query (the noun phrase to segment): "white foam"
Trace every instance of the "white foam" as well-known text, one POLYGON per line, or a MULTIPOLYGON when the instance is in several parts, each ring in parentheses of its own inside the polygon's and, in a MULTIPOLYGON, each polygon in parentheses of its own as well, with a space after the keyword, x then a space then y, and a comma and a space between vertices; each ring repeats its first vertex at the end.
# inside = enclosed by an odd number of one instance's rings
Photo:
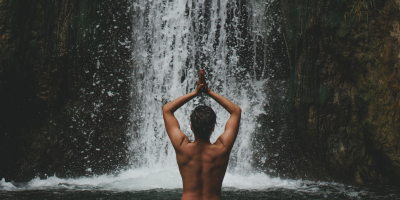
POLYGON ((4 177, 0 182, 0 190, 4 190, 9 191, 15 190, 16 188, 12 183, 6 182, 5 181, 4 177))
POLYGON ((302 187, 302 181, 294 180, 285 180, 278 178, 272 178, 267 175, 263 173, 259 173, 251 174, 247 176, 237 175, 238 174, 227 173, 225 176, 224 182, 223 183, 223 187, 231 187, 239 189, 247 189, 262 190, 270 188, 278 188, 293 189, 297 189, 302 187))
MULTIPOLYGON (((140 169, 133 169, 124 171, 116 175, 105 175, 90 177, 83 177, 74 179, 70 178, 65 179, 54 176, 45 179, 35 178, 22 186, 16 187, 12 183, 4 181, 4 179, 0 181, 0 189, 10 191, 26 190, 49 189, 89 190, 110 190, 118 192, 125 191, 135 191, 155 189, 159 188, 166 189, 177 189, 182 188, 182 182, 180 174, 177 168, 171 168, 167 169, 163 168, 142 168, 140 169)), ((263 173, 256 174, 252 174, 245 176, 235 174, 227 173, 223 183, 223 187, 242 189, 254 189, 258 190, 262 189, 275 188, 298 189, 302 187, 301 181, 291 180, 283 180, 279 178, 271 178, 263 173)))

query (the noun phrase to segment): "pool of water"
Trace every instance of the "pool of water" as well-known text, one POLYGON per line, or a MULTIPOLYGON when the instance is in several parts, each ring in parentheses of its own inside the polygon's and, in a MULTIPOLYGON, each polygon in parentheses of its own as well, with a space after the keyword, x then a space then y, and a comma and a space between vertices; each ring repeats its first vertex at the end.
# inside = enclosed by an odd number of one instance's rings
MULTIPOLYGON (((0 199, 97 199, 180 199, 182 191, 182 185, 179 173, 176 169, 154 168, 149 169, 138 169, 125 171, 116 175, 106 175, 91 177, 85 177, 74 179, 62 179, 55 176, 44 179, 36 178, 28 182, 23 183, 7 182, 4 179, 0 181, 0 199)), ((271 178, 263 173, 242 175, 227 173, 223 184, 222 199, 334 199, 400 199, 400 188, 393 186, 374 185, 372 186, 354 186, 330 182, 318 182, 299 180, 285 180, 278 178, 271 178)))
MULTIPOLYGON (((239 199, 237 200, 246 199, 400 199, 400 193, 398 189, 393 187, 391 188, 386 187, 377 189, 369 188, 363 188, 347 186, 329 185, 321 185, 316 183, 313 185, 309 185, 309 189, 296 189, 272 188, 261 190, 256 190, 229 188, 223 188, 222 199, 239 199)), ((79 189, 75 190, 63 189, 42 189, 38 190, 10 191, 0 191, 0 199, 27 199, 31 200, 35 199, 39 199, 43 200, 48 199, 133 199, 180 199, 182 189, 155 189, 136 191, 116 191, 89 189, 79 189)))

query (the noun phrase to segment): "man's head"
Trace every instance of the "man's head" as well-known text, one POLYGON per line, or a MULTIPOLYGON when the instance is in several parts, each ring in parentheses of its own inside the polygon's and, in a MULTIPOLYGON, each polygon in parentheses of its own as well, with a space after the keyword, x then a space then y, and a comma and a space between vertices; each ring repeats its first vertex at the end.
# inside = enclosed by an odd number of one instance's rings
POLYGON ((204 106, 197 106, 194 110, 190 116, 190 120, 192 125, 192 129, 194 133, 198 138, 203 139, 209 139, 210 134, 213 129, 216 122, 216 114, 210 107, 202 105, 204 106))

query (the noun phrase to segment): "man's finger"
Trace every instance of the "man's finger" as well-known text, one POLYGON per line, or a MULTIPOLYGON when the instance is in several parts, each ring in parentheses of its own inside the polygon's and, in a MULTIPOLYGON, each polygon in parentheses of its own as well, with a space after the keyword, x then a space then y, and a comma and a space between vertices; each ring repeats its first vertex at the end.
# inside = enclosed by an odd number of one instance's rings
POLYGON ((198 81, 201 85, 201 74, 202 70, 200 70, 199 77, 199 81, 198 81))
POLYGON ((201 78, 201 84, 205 84, 205 82, 204 73, 202 69, 201 78))

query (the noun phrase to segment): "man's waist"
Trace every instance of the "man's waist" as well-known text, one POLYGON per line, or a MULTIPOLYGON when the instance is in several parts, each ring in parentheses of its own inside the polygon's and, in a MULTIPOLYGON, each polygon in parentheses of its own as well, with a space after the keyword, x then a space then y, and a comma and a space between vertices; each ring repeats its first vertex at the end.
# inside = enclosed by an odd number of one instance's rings
POLYGON ((221 198, 220 193, 213 193, 195 192, 183 192, 182 196, 182 200, 220 200, 221 198))

